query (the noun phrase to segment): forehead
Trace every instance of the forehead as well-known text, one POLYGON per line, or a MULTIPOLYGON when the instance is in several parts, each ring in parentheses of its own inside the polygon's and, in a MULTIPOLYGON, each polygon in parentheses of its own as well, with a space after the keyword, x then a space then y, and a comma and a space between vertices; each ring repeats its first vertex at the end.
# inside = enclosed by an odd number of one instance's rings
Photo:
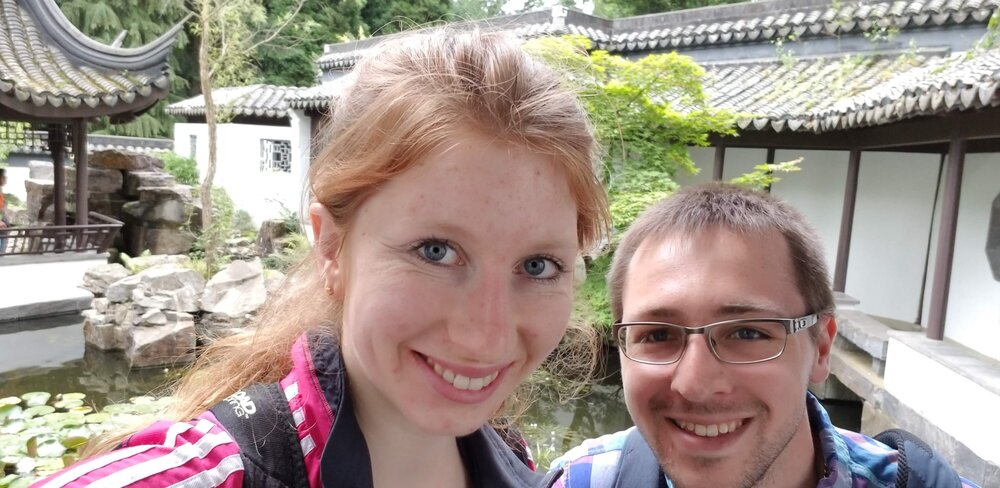
POLYGON ((623 290, 623 312, 627 320, 636 314, 661 314, 683 316, 698 316, 704 319, 722 318, 731 311, 746 310, 760 310, 785 315, 805 313, 805 304, 798 286, 787 240, 777 231, 772 230, 756 233, 738 233, 722 228, 710 228, 692 233, 671 233, 649 236, 640 245, 631 259, 623 290))

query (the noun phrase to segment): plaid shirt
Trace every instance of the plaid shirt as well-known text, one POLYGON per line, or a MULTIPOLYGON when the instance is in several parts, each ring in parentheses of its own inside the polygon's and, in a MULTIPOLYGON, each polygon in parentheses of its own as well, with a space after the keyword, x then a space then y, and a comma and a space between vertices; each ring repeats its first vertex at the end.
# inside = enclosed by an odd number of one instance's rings
MULTIPOLYGON (((834 427, 821 403, 808 392, 806 402, 811 424, 816 434, 827 469, 828 475, 819 481, 816 488, 895 488, 897 466, 897 451, 864 435, 834 427)), ((552 486, 556 488, 612 488, 618 476, 619 460, 626 438, 633 427, 627 430, 586 441, 554 461, 551 469, 562 467, 564 471, 552 486)), ((963 488, 979 488, 975 484, 962 478, 963 488)), ((673 488, 671 481, 667 477, 666 485, 673 488)))

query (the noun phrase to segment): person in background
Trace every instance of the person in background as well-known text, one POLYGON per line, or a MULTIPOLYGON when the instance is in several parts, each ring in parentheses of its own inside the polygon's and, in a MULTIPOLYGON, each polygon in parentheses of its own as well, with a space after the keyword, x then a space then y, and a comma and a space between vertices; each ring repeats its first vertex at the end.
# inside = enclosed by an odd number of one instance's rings
POLYGON ((3 192, 3 188, 7 183, 6 168, 0 168, 0 257, 6 252, 8 238, 7 240, 6 233, 10 226, 10 222, 7 218, 6 211, 7 207, 5 195, 3 192))
POLYGON ((279 296, 267 304, 255 327, 209 345, 178 387, 175 411, 165 419, 126 436, 106 441, 102 452, 37 482, 35 486, 207 486, 518 487, 538 484, 523 442, 507 442, 490 424, 518 386, 559 343, 567 329, 573 302, 574 263, 580 252, 601 241, 609 226, 605 193, 594 172, 594 139, 584 111, 556 74, 521 50, 517 41, 499 32, 432 30, 381 43, 356 65, 349 82, 332 107, 326 147, 310 167, 309 181, 314 203, 308 208, 315 240, 312 255, 286 278, 279 296))
POLYGON ((608 279, 626 406, 637 427, 582 443, 554 462, 549 481, 559 488, 604 488, 707 487, 720 488, 785 487, 851 488, 856 487, 972 487, 924 444, 904 432, 888 432, 888 445, 863 435, 834 427, 819 400, 807 391, 808 385, 822 383, 830 374, 830 355, 836 333, 834 299, 820 241, 802 216, 789 205, 768 194, 726 184, 687 187, 648 208, 626 231, 615 253, 608 279))

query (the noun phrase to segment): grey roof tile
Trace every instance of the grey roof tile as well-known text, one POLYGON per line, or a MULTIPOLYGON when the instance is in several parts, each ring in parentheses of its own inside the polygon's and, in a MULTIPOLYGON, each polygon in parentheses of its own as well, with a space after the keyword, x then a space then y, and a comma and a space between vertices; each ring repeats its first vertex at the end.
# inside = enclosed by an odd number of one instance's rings
MULTIPOLYGON (((101 106, 114 107, 120 102, 137 110, 133 103, 139 99, 150 99, 142 106, 147 106, 164 97, 169 83, 166 61, 180 25, 144 47, 129 49, 107 46, 88 38, 68 22, 53 0, 0 0, 0 95, 39 107, 47 106, 68 108, 63 117, 90 116, 93 112, 77 113, 74 109, 95 109, 101 106)), ((31 112, 30 106, 23 106, 18 111, 31 112)))
MULTIPOLYGON (((292 87, 284 87, 258 84, 249 86, 220 88, 212 91, 213 102, 218 106, 235 115, 252 117, 281 118, 287 117, 289 107, 288 98, 307 89, 292 87)), ((165 109, 168 114, 187 116, 201 116, 205 114, 204 96, 199 95, 170 105, 165 109)))

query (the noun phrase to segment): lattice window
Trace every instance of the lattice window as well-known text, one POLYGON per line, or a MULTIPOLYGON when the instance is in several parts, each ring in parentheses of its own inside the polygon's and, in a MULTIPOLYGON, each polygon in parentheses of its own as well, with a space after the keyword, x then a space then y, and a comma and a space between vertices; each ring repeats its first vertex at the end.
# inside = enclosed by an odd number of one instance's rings
POLYGON ((291 172, 291 144, 289 140, 279 140, 261 139, 261 147, 260 172, 291 172))
POLYGON ((48 132, 49 128, 46 124, 33 124, 22 122, 4 121, 0 123, 0 144, 6 145, 12 152, 32 154, 40 154, 49 152, 48 132))
POLYGON ((197 160, 197 135, 191 134, 189 137, 189 158, 197 160))

